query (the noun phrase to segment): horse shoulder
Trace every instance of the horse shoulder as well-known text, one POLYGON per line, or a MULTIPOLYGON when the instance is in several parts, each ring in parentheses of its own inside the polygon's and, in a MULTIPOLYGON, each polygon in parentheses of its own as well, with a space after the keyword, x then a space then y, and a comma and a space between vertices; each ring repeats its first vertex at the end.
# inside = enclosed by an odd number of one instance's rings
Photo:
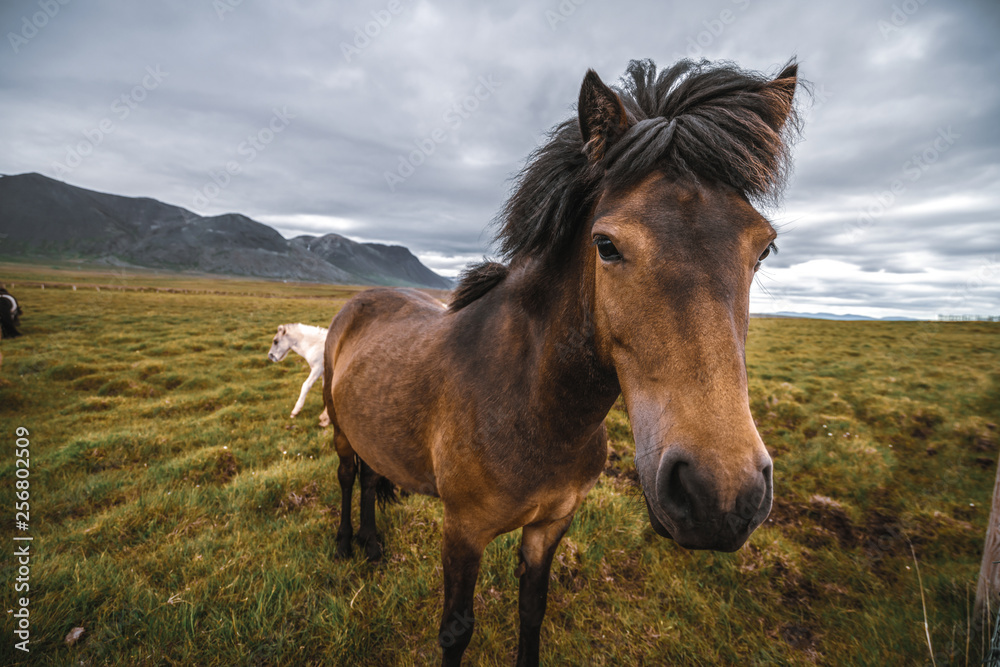
POLYGON ((441 372, 441 348, 447 344, 442 330, 445 326, 446 310, 440 303, 420 294, 415 296, 406 290, 376 289, 363 292, 347 303, 332 324, 325 348, 325 359, 330 368, 339 368, 337 374, 361 371, 363 376, 354 377, 353 382, 369 382, 379 385, 390 379, 393 388, 385 387, 386 392, 413 383, 424 386, 434 386, 432 376, 441 372))
POLYGON ((444 315, 445 311, 443 304, 416 290, 391 288, 375 288, 360 293, 349 300, 335 318, 331 327, 332 337, 341 337, 355 331, 367 330, 370 326, 383 329, 401 324, 405 327, 425 318, 444 315))

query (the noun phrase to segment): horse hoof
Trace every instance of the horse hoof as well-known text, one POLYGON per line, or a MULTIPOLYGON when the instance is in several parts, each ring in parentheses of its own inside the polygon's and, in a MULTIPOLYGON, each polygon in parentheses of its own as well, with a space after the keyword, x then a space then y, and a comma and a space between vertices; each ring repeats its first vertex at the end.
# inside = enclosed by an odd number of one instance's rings
POLYGON ((349 538, 348 540, 339 542, 335 554, 338 559, 351 559, 353 555, 353 550, 349 538))
POLYGON ((382 559, 383 553, 383 548, 379 540, 373 538, 364 543, 364 546, 367 560, 372 563, 378 562, 382 559))

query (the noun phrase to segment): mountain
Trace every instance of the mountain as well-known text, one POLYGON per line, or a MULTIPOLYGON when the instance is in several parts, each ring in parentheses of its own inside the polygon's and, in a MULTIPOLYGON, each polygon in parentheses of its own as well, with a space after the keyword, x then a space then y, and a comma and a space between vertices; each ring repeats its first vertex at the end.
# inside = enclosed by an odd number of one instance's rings
POLYGON ((451 283, 425 266, 404 246, 392 246, 374 243, 358 243, 337 234, 330 233, 321 237, 303 235, 291 240, 291 244, 315 255, 331 264, 363 278, 377 281, 389 277, 402 283, 409 283, 444 289, 451 289, 451 283))
POLYGON ((842 315, 829 313, 805 313, 782 311, 774 313, 753 313, 752 317, 791 318, 818 319, 844 321, 918 321, 914 318, 895 316, 889 316, 881 318, 875 318, 868 316, 849 314, 842 315))
POLYGON ((451 289, 451 282, 428 269, 405 247, 355 242, 336 234, 287 240, 272 228, 235 212, 206 218, 183 208, 148 198, 133 198, 101 193, 80 188, 34 173, 0 177, 0 254, 68 258, 87 258, 151 268, 204 271, 212 273, 332 283, 404 285, 451 289))

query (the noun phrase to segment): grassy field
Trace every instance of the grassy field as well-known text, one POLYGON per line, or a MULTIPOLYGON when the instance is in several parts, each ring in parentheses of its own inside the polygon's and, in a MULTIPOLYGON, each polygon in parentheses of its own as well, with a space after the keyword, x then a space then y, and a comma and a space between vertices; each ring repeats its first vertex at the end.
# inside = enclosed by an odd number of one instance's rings
MULTIPOLYGON (((15 427, 30 431, 31 654, 13 650, 13 616, 4 615, 2 664, 61 665, 429 665, 438 661, 436 631, 441 601, 440 503, 414 495, 378 514, 387 556, 379 565, 334 559, 339 492, 330 435, 315 423, 323 403, 316 387, 297 421, 287 418, 307 371, 296 355, 277 365, 265 360, 270 338, 279 323, 301 321, 325 326, 355 288, 287 284, 1 264, 0 276, 25 307, 21 338, 4 342, 0 390, 0 501, 3 505, 4 608, 14 609, 14 531, 15 427), (74 647, 62 639, 78 625, 86 631, 74 647)), ((604 475, 581 509, 556 557, 542 647, 543 665, 924 665, 933 662, 924 631, 923 592, 936 665, 979 664, 983 637, 967 629, 996 466, 1000 416, 1000 328, 995 324, 860 323, 761 319, 752 322, 748 355, 752 409, 775 461, 775 506, 769 521, 735 554, 689 552, 653 535, 636 489, 629 424, 620 404, 609 416, 612 452, 604 475)), ((478 588, 476 634, 466 655, 470 665, 512 665, 516 642, 516 533, 499 538, 486 552, 478 588)))

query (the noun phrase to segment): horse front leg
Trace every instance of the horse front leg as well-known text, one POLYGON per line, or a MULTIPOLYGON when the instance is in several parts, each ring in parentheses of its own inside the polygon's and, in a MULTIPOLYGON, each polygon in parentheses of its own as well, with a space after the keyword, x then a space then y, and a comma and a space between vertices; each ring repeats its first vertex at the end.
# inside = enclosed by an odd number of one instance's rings
POLYGON ((305 402, 307 394, 317 379, 322 376, 322 366, 318 366, 311 369, 310 374, 302 385, 299 397, 291 413, 290 417, 293 418, 300 412, 305 402))
POLYGON ((444 523, 444 537, 442 547, 442 557, 444 588, 444 604, 438 640, 443 650, 442 666, 447 667, 458 667, 461 663, 462 657, 472 637, 474 626, 474 595, 482 554, 491 537, 477 535, 477 531, 472 530, 450 517, 446 507, 444 523))
POLYGON ((517 662, 517 667, 536 667, 539 663, 540 631, 546 608, 550 568, 556 549, 572 520, 572 514, 567 517, 551 522, 526 526, 522 530, 522 540, 520 552, 519 613, 520 626, 517 662))

